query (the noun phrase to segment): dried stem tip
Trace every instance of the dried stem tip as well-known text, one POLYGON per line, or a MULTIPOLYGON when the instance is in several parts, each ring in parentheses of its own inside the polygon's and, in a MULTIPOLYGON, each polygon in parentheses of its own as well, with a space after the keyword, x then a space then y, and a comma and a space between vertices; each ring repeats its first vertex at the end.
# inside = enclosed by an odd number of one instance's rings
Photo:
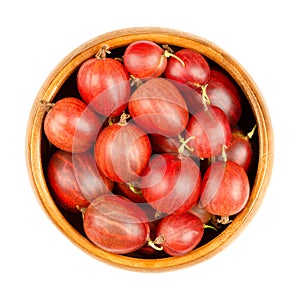
POLYGON ((217 218, 217 223, 224 225, 226 225, 232 222, 233 221, 229 219, 229 216, 219 216, 221 217, 217 218))
POLYGON ((109 45, 105 44, 103 44, 100 48, 96 55, 94 56, 98 59, 105 60, 106 58, 106 54, 110 54, 111 52, 107 49, 109 49, 109 45))
POLYGON ((162 57, 162 58, 165 57, 167 58, 172 57, 179 61, 180 62, 182 66, 186 66, 185 65, 184 61, 174 54, 174 51, 168 46, 170 45, 163 45, 162 48, 164 49, 164 53, 162 57))
POLYGON ((55 105, 55 103, 48 102, 44 100, 40 100, 39 105, 42 107, 44 111, 49 112, 51 108, 53 108, 55 105))
POLYGON ((165 239, 163 235, 160 235, 156 237, 154 241, 153 241, 149 239, 147 242, 148 242, 148 246, 149 246, 156 250, 161 251, 163 250, 163 246, 158 246, 156 245, 160 245, 164 243, 165 239))
POLYGON ((178 149, 178 153, 181 154, 183 154, 185 148, 191 152, 195 151, 193 150, 195 149, 190 147, 186 144, 189 142, 194 139, 195 139, 195 136, 191 136, 185 140, 179 133, 178 137, 179 141, 181 144, 181 145, 178 149))
POLYGON ((125 126, 127 123, 127 119, 130 118, 130 114, 128 114, 124 112, 123 112, 121 116, 120 117, 120 121, 119 119, 118 125, 123 126, 125 126))

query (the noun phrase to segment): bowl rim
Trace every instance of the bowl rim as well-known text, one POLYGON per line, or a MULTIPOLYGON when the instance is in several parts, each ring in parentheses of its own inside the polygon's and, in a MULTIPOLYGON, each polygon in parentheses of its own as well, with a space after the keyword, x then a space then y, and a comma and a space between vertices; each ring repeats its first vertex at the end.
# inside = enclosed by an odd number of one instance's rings
POLYGON ((261 204, 271 177, 274 156, 273 151, 273 132, 269 113, 264 98, 253 80, 244 68, 232 57, 222 49, 204 38, 188 33, 173 29, 157 27, 132 27, 109 32, 94 38, 84 43, 69 54, 57 65, 45 80, 36 97, 31 110, 28 122, 26 136, 26 160, 29 177, 36 196, 47 215, 65 236, 87 253, 102 261, 125 269, 152 272, 171 270, 198 263, 209 258, 222 250, 233 241, 250 222, 261 204), (136 258, 108 253, 95 246, 68 223, 55 204, 49 192, 43 172, 41 149, 43 122, 46 113, 40 104, 41 100, 51 103, 60 88, 71 74, 77 69, 82 62, 96 54, 99 49, 99 45, 106 43, 111 49, 128 45, 129 43, 144 39, 148 39, 160 44, 168 44, 181 47, 186 47, 196 50, 217 63, 228 72, 240 87, 245 95, 255 115, 258 133, 259 155, 257 173, 247 205, 236 217, 228 227, 214 239, 202 246, 181 257, 172 257, 153 259, 136 258))

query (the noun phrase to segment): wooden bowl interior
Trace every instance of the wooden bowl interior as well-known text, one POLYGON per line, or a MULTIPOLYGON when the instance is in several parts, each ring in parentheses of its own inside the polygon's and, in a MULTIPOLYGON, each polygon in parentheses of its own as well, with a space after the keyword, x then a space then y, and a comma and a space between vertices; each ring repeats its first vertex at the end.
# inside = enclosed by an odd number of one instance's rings
POLYGON ((157 28, 133 28, 105 34, 84 44, 69 55, 59 64, 49 76, 40 90, 34 103, 29 121, 27 135, 27 161, 29 173, 36 194, 47 214, 61 231, 78 246, 91 255, 103 261, 122 267, 142 271, 156 271, 167 270, 199 262, 217 253, 230 243, 250 221, 261 202, 270 177, 273 156, 272 131, 269 116, 262 97, 253 81, 243 68, 232 58, 222 50, 213 44, 196 36, 172 30, 157 28), (190 48, 200 52, 205 56, 209 63, 223 69, 235 82, 242 95, 242 115, 238 126, 248 133, 257 123, 257 132, 252 139, 254 158, 249 174, 251 189, 250 199, 243 211, 239 213, 229 225, 225 226, 218 232, 211 230, 206 232, 203 239, 196 249, 183 257, 169 257, 165 255, 154 258, 146 258, 136 253, 129 255, 117 255, 105 252, 92 244, 85 236, 82 225, 82 218, 80 214, 75 215, 67 212, 57 206, 47 186, 47 180, 44 175, 51 154, 55 151, 55 147, 49 144, 43 132, 43 122, 46 112, 40 105, 40 101, 55 102, 64 97, 80 97, 76 84, 76 78, 79 66, 87 59, 94 56, 102 43, 110 45, 111 57, 121 57, 126 46, 132 41, 147 39, 162 45, 167 44, 175 51, 181 48, 190 48))

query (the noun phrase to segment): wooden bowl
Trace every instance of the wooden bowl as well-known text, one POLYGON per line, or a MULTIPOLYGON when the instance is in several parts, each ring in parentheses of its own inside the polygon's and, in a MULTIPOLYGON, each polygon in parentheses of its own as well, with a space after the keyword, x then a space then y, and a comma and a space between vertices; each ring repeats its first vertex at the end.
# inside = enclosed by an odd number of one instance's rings
POLYGON ((28 124, 26 150, 29 175, 36 195, 45 211, 57 227, 74 243, 89 254, 102 261, 124 268, 141 271, 160 271, 173 269, 201 262, 216 254, 235 239, 252 219, 261 203, 270 179, 273 161, 273 137, 270 118, 263 97, 252 79, 237 61, 221 49, 212 43, 197 36, 182 32, 168 29, 152 28, 132 28, 114 31, 100 36, 85 43, 69 54, 53 71, 46 80, 38 93, 32 108, 28 124), (200 246, 186 255, 179 257, 146 258, 134 256, 111 254, 98 248, 87 239, 83 232, 80 217, 75 219, 56 205, 47 186, 44 174, 44 170, 50 156, 51 150, 43 132, 43 121, 46 114, 45 110, 41 105, 41 99, 47 104, 66 96, 76 96, 76 74, 79 67, 84 61, 96 54, 101 44, 106 43, 116 55, 122 55, 124 49, 129 43, 143 39, 151 40, 159 44, 167 44, 175 48, 190 48, 200 52, 211 62, 222 68, 229 74, 239 87, 244 99, 241 125, 246 130, 251 129, 253 124, 257 123, 257 133, 254 138, 253 144, 256 155, 256 160, 250 174, 251 192, 249 200, 245 208, 235 217, 233 221, 220 232, 203 241, 200 246))

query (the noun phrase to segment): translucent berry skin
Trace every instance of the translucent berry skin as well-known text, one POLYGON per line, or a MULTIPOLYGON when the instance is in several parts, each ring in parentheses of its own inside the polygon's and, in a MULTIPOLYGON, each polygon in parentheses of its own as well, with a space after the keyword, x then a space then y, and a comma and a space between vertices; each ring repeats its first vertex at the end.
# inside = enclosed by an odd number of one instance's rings
POLYGON ((129 100, 128 107, 129 113, 139 127, 140 127, 149 134, 160 134, 166 136, 176 136, 184 130, 188 122, 189 116, 187 105, 183 97, 179 91, 171 81, 164 78, 154 78, 149 80, 136 89, 131 96, 129 100))
POLYGON ((230 86, 225 84, 219 77, 215 75, 215 72, 211 72, 211 76, 208 82, 208 85, 206 91, 208 96, 210 100, 211 105, 217 106, 223 110, 227 117, 232 128, 236 126, 241 116, 242 110, 240 99, 240 97, 236 95, 236 90, 234 90, 230 86))
POLYGON ((77 84, 79 92, 83 100, 93 108, 99 114, 107 116, 118 116, 126 109, 129 96, 131 91, 130 86, 129 75, 124 66, 117 60, 110 58, 101 59, 97 58, 91 58, 87 60, 80 66, 77 77, 77 84))
POLYGON ((52 156, 47 167, 47 180, 56 202, 59 206, 69 211, 79 213, 79 209, 85 208, 97 197, 103 194, 105 194, 111 191, 113 187, 113 182, 108 179, 98 170, 92 153, 88 152, 76 154, 72 154, 58 149, 52 156))
POLYGON ((168 61, 165 73, 166 78, 180 82, 188 85, 193 88, 197 87, 204 85, 208 82, 210 74, 210 68, 206 60, 200 53, 190 49, 182 49, 174 53, 176 57, 183 61, 184 65, 175 57, 171 57, 168 61))
POLYGON ((195 150, 191 154, 200 158, 210 158, 214 156, 221 155, 224 147, 229 145, 232 133, 228 119, 223 111, 219 108, 215 106, 208 105, 207 110, 200 111, 191 117, 188 125, 186 131, 185 138, 187 139, 192 136, 196 137, 189 142, 189 146, 195 150))
POLYGON ((103 129, 100 133, 97 139, 94 150, 95 159, 98 167, 105 176, 116 182, 124 182, 129 183, 138 180, 146 167, 151 154, 151 144, 147 134, 132 122, 125 125, 120 125, 117 123, 111 125, 103 129))
POLYGON ((124 197, 112 194, 107 194, 95 199, 87 208, 84 213, 83 223, 85 232, 88 238, 96 245, 102 249, 111 253, 124 254, 133 252, 141 248, 149 238, 150 233, 150 229, 147 217, 143 210, 136 204, 124 197))
POLYGON ((214 163, 209 167, 204 175, 200 198, 200 202, 206 211, 214 215, 225 217, 234 215, 240 212, 245 206, 249 198, 250 190, 250 186, 248 177, 243 167, 232 161, 219 161, 214 163))
POLYGON ((46 115, 44 123, 44 131, 46 136, 51 143, 58 148, 65 151, 75 153, 87 152, 93 145, 97 137, 97 135, 101 126, 101 121, 94 111, 88 108, 84 102, 74 97, 68 97, 58 100, 52 109, 46 115))
POLYGON ((163 241, 161 245, 166 253, 172 256, 181 256, 188 253, 194 249, 200 242, 203 236, 204 232, 204 227, 202 222, 199 218, 192 214, 188 212, 181 214, 173 214, 166 217, 162 219, 159 223, 157 227, 156 236, 161 237, 163 241))
POLYGON ((178 158, 177 154, 168 153, 157 155, 152 157, 143 175, 141 182, 142 195, 147 202, 155 209, 160 212, 168 214, 176 213, 179 214, 188 211, 199 199, 201 183, 201 174, 198 166, 191 158, 187 157, 178 158))
MULTIPOLYGON (((253 155, 252 146, 250 140, 247 135, 245 135, 242 131, 238 129, 234 129, 232 133, 232 137, 229 145, 226 150, 226 155, 228 160, 233 161, 237 163, 244 168, 246 172, 248 172, 250 168, 252 161, 253 155)), ((223 160, 222 156, 218 156, 217 155, 216 160, 223 160)))
POLYGON ((145 40, 146 41, 138 41, 134 42, 127 46, 124 55, 124 64, 129 73, 130 74, 137 78, 141 78, 158 77, 163 73, 166 67, 167 63, 167 58, 164 54, 164 50, 160 46, 153 42, 145 40))

